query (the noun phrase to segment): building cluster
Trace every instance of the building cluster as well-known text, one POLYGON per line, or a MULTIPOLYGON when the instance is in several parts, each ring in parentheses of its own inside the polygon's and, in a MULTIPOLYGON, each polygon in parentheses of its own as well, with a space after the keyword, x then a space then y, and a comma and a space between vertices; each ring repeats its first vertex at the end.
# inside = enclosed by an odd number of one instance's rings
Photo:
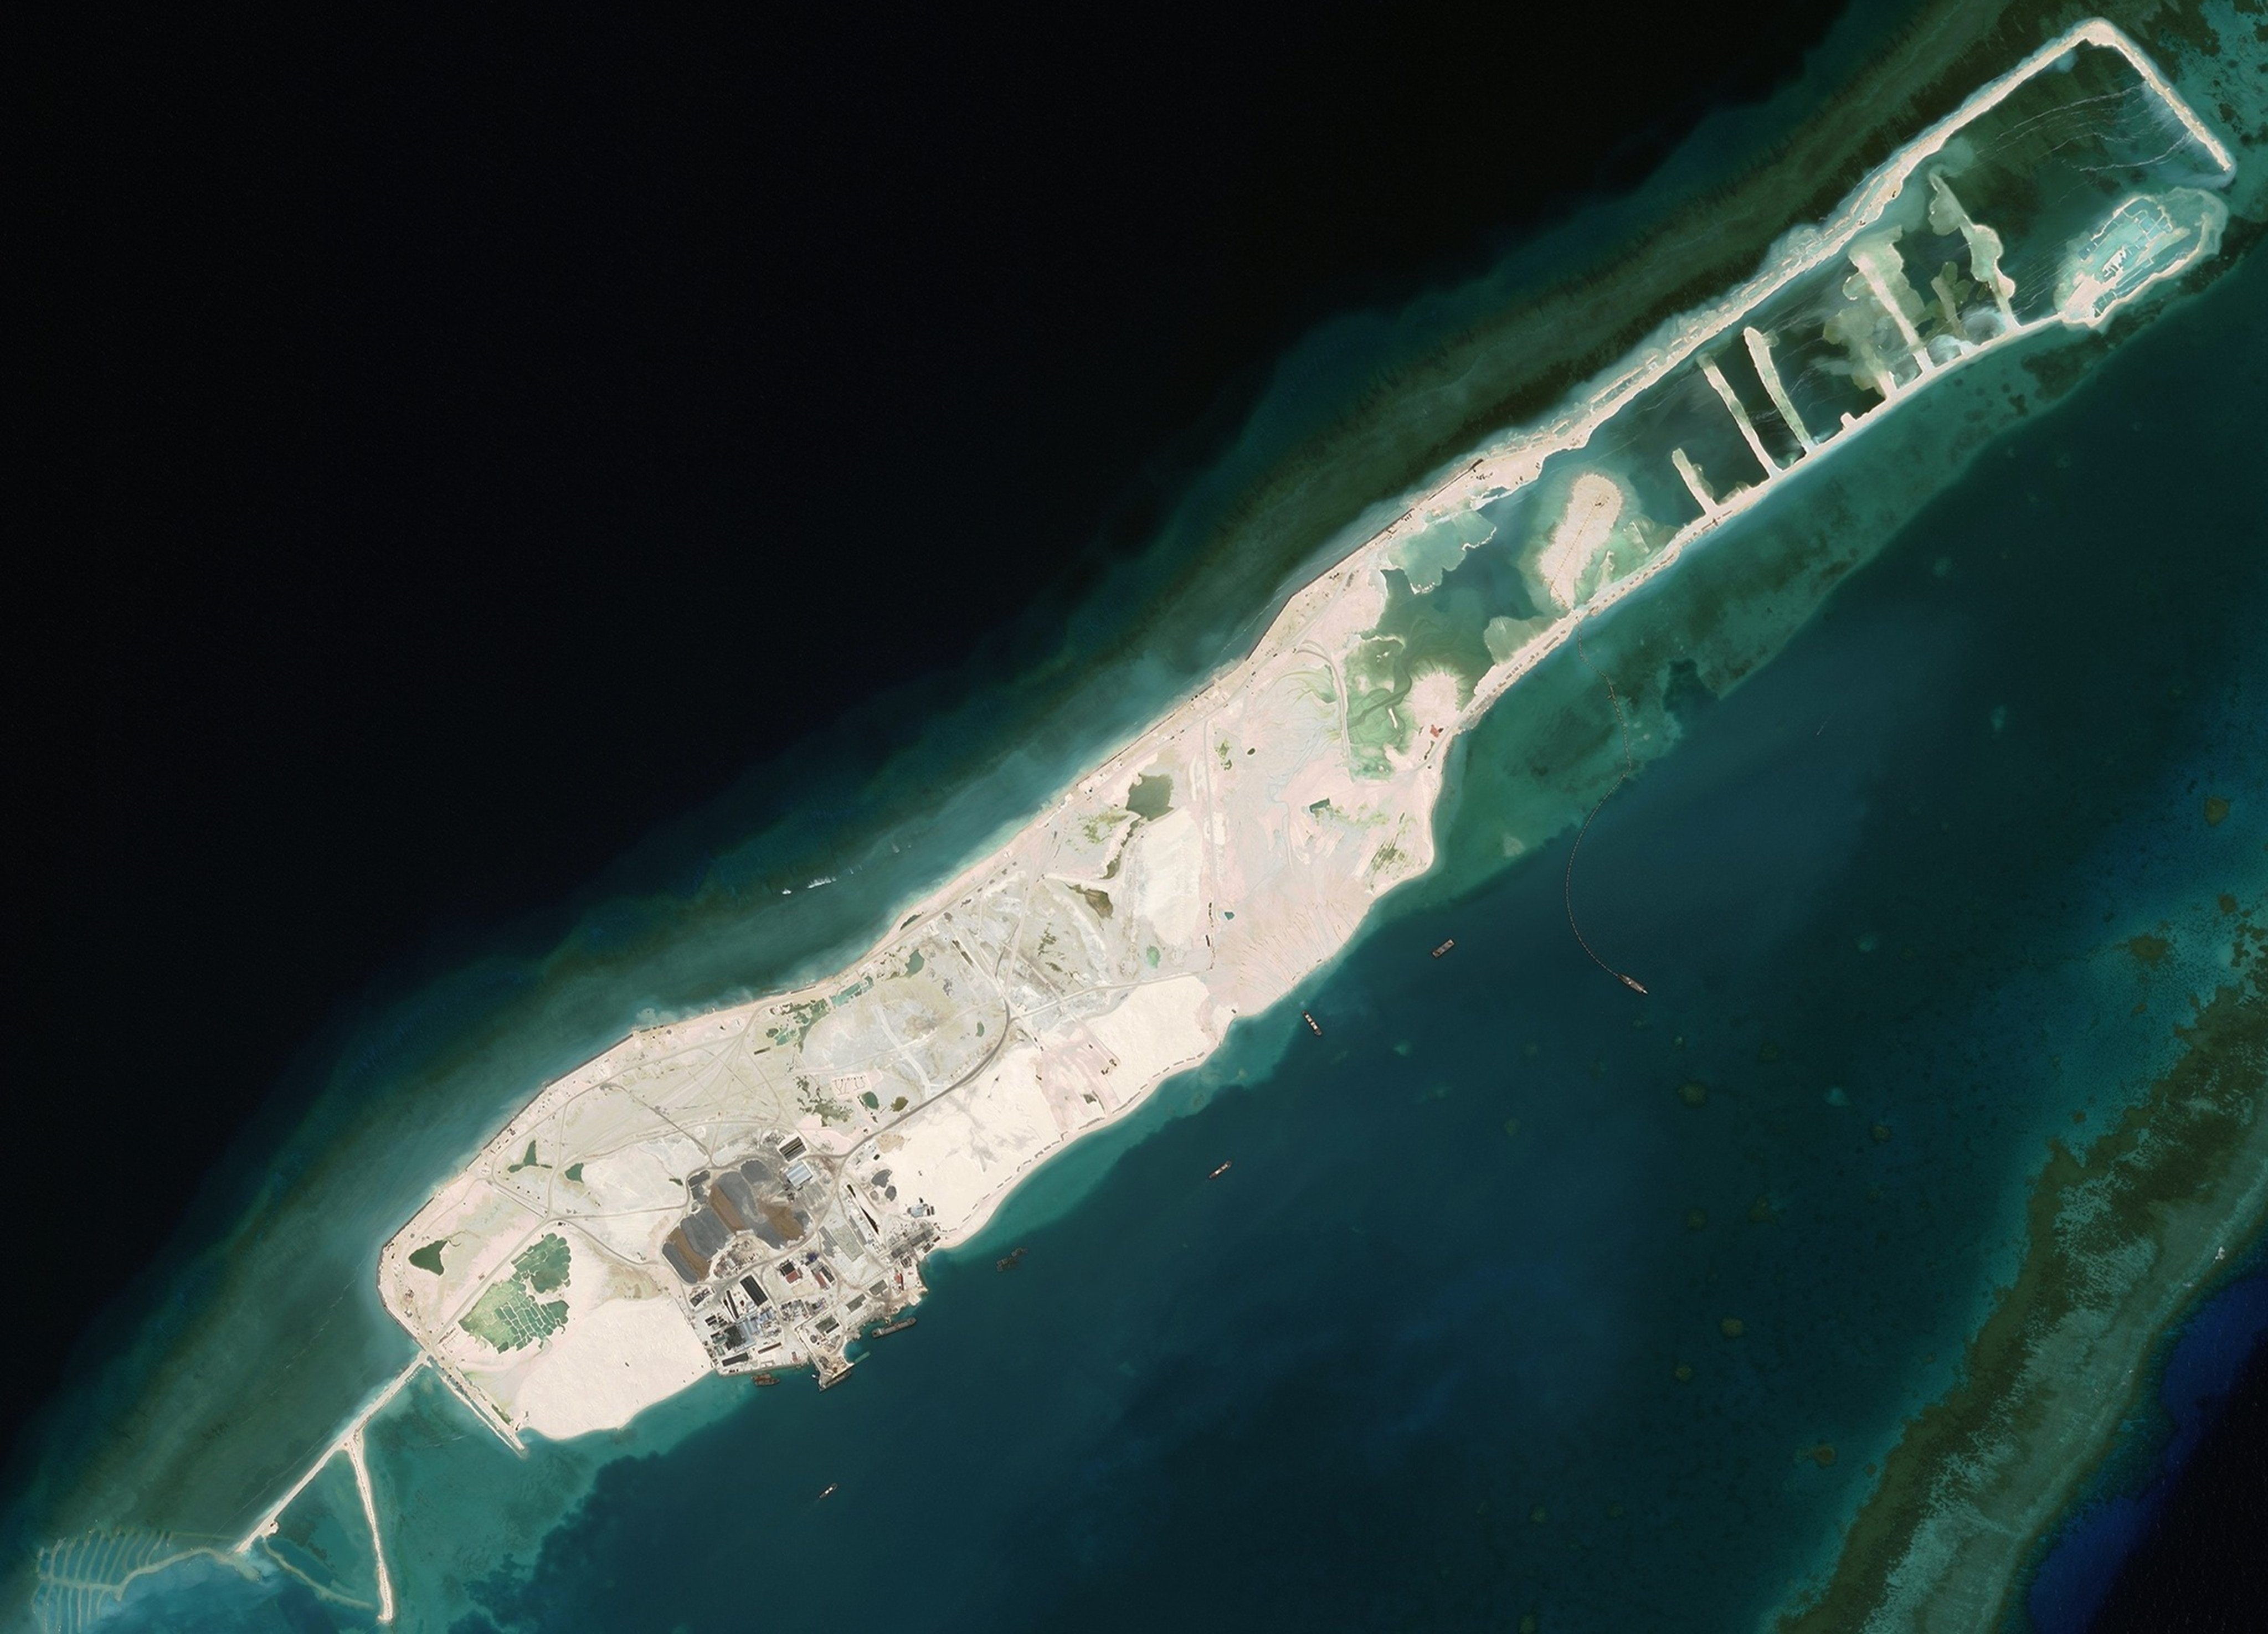
POLYGON ((664 1244, 664 1255, 680 1281, 681 1298, 717 1367, 721 1373, 767 1374, 772 1367, 814 1366, 823 1385, 839 1378, 850 1365, 845 1349, 854 1337, 890 1322, 921 1292, 917 1262, 937 1237, 929 1210, 919 1203, 899 1209, 888 1169, 877 1167, 859 1183, 834 1160, 809 1152, 799 1137, 776 1134, 743 1161, 688 1176, 688 1211, 664 1244))

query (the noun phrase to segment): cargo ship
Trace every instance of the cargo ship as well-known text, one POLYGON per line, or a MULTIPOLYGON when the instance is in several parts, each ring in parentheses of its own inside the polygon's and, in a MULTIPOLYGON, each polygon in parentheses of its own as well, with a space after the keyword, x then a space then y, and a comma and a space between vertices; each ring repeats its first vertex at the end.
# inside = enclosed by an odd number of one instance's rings
POLYGON ((916 1325, 917 1318, 907 1316, 873 1329, 868 1336, 872 1338, 877 1338, 904 1330, 916 1325))

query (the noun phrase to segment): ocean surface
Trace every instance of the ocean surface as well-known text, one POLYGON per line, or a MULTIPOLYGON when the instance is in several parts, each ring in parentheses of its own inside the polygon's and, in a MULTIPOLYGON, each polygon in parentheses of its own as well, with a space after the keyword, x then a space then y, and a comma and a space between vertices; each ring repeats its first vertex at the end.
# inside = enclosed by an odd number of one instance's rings
MULTIPOLYGON (((1567 804, 1602 784, 1556 782, 1543 760, 1594 760, 1613 718, 1602 686, 1565 649, 1460 746, 1435 873, 1383 905, 1344 957, 1130 1118, 1048 1165, 966 1249, 932 1260, 917 1328, 879 1343, 840 1390, 706 1382, 615 1434, 511 1456, 425 1374, 372 1424, 368 1448, 404 1628, 471 1634, 739 1630, 846 1616, 893 1616, 925 1629, 1749 1629, 1824 1572, 1904 1422, 1944 1389, 2022 1243, 2024 1195, 2052 1139, 2084 1140, 2172 1061, 2229 909, 2268 909, 2268 477, 2256 454, 2268 392, 2268 270, 2257 255, 2069 383, 2052 356, 2019 352, 1859 442, 1595 626, 1587 650, 1648 721, 1643 769, 1602 809, 1573 877, 1587 938, 1650 990, 1636 997, 1582 958, 1566 925, 1567 804), (1732 688, 1695 681, 1689 632, 1705 614, 1770 655, 1732 688), (1835 548, 1859 563, 1823 597, 1761 598, 1758 563, 1835 548)), ((545 961, 491 960, 352 1028, 335 1085, 293 1140, 295 1185, 320 1176, 328 1233, 296 1245, 293 1274, 369 1307, 365 1263, 398 1213, 397 1185, 634 1019, 719 991, 733 968, 814 975, 939 857, 971 850, 1080 763, 1092 744, 1042 739, 998 762, 982 789, 891 813, 876 778, 826 782, 810 820, 857 838, 838 856, 797 839, 718 857, 706 829, 681 835, 686 880, 725 881, 693 915, 663 894, 601 909, 545 961), (380 1084, 455 1109, 398 1142, 387 1174, 362 1171, 380 1084)), ((2021 1609, 2046 1630, 2080 1630, 2109 1586, 2091 1564, 2139 1533, 2154 1485, 2201 1431, 2145 1416, 2041 1557, 2021 1609)), ((372 1617, 289 1573, 195 1558, 137 1580, 105 1628, 177 1631, 367 1629, 372 1617)), ((2237 1244, 2235 1280, 2155 1360, 2168 1402, 2194 1401, 2259 1343, 2257 1259, 2237 1244)), ((352 1484, 335 1470, 288 1518, 284 1558, 365 1599, 371 1577, 352 1484)), ((408 1339, 354 1306, 304 1318, 377 1379, 409 1358, 408 1339)), ((131 1373, 93 1382, 68 1412, 91 1426, 162 1396, 131 1373)), ((1186 680, 1178 652, 1125 690, 1122 710, 1168 698, 1186 680)), ((212 1321, 192 1273, 163 1321, 212 1321)), ((309 1447, 241 1447, 291 1476, 309 1447)))

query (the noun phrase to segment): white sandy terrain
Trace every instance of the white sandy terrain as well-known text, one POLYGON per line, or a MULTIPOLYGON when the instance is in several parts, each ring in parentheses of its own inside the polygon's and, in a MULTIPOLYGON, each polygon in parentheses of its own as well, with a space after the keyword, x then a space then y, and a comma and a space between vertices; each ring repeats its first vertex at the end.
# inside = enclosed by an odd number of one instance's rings
POLYGON ((1538 563, 1538 573, 1556 606, 1563 612, 1578 605, 1577 585, 1612 534, 1623 509, 1623 493, 1611 479, 1594 472, 1587 472, 1574 479, 1566 511, 1554 530, 1538 563))
POLYGON ((554 1440, 624 1426, 644 1408, 677 1393, 711 1372, 711 1358, 674 1302, 666 1297, 608 1300, 563 1330, 547 1349, 544 1367, 532 1370, 517 1402, 521 1424, 554 1440))

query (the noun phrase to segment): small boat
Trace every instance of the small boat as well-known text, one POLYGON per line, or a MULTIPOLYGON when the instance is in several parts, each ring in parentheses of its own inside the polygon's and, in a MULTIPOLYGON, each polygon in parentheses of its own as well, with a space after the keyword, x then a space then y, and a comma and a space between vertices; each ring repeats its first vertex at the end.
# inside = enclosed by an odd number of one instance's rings
POLYGON ((818 1496, 817 1501, 822 1501, 835 1494, 838 1490, 839 1483, 830 1483, 818 1496))
POLYGON ((752 1384, 760 1387, 770 1387, 778 1384, 777 1375, 770 1372, 758 1372, 750 1376, 752 1384))
POLYGON ((1026 1247, 1019 1247, 996 1262, 996 1270, 1005 1271, 1015 1270, 1028 1251, 1026 1247))
POLYGON ((1453 949, 1455 945, 1454 938, 1446 939, 1432 951, 1432 957, 1438 960, 1453 949))
POLYGON ((1648 990, 1632 977, 1622 974, 1619 978, 1629 987, 1642 995, 1647 994, 1648 990))
POLYGON ((1314 1034, 1319 1037, 1322 1036, 1322 1029, 1310 1012, 1303 1010, 1301 1013, 1303 1019, 1314 1034))
POLYGON ((1226 1172, 1232 1166, 1231 1161, 1225 1161, 1210 1173, 1207 1178, 1217 1178, 1226 1172))
POLYGON ((902 1331, 915 1326, 917 1319, 910 1315, 872 1330, 868 1337, 876 1338, 902 1331))

